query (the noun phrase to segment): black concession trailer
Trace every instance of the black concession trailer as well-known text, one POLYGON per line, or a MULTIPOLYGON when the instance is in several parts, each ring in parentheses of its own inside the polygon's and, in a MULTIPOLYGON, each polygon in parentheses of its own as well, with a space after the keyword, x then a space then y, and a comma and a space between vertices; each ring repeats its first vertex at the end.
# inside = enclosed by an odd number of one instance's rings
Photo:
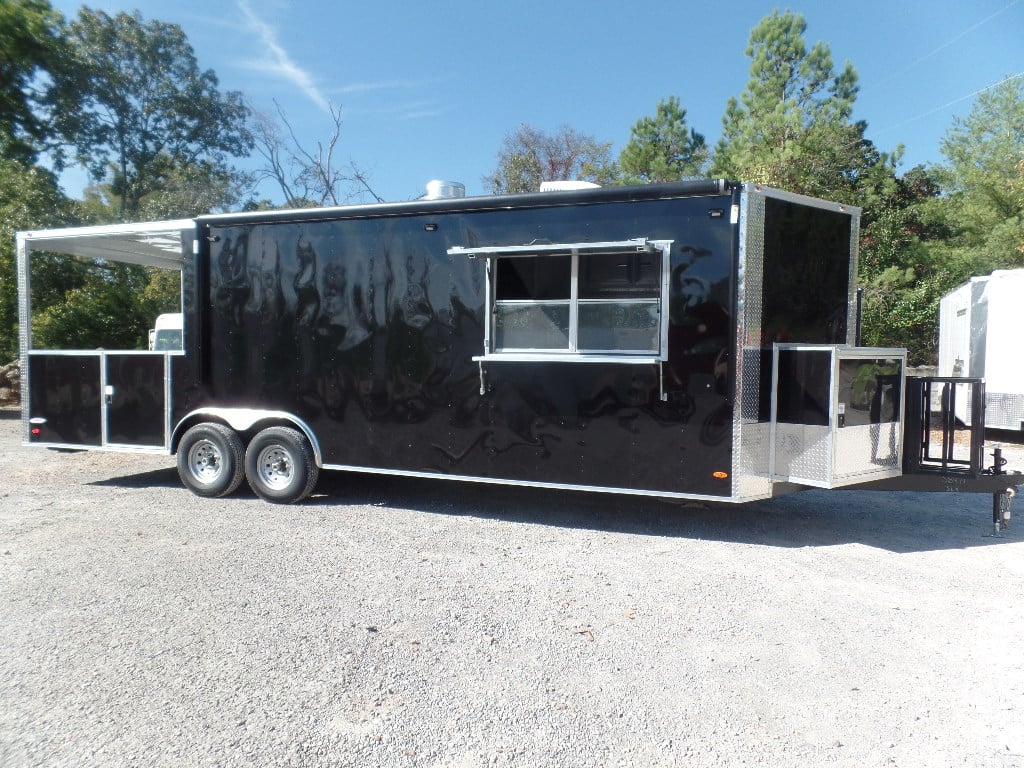
POLYGON ((986 469, 982 433, 975 429, 967 461, 955 459, 953 410, 932 414, 932 392, 976 398, 983 382, 908 379, 904 350, 858 348, 855 281, 859 209, 749 184, 709 181, 205 216, 189 220, 18 233, 24 440, 39 446, 175 453, 184 485, 202 496, 229 495, 245 477, 261 498, 297 502, 313 490, 320 468, 730 502, 748 502, 804 487, 912 487, 992 491, 1001 511, 1019 477, 1005 474, 999 457, 986 469), (183 349, 162 351, 36 350, 31 339, 31 254, 36 250, 135 263, 181 271, 183 349))

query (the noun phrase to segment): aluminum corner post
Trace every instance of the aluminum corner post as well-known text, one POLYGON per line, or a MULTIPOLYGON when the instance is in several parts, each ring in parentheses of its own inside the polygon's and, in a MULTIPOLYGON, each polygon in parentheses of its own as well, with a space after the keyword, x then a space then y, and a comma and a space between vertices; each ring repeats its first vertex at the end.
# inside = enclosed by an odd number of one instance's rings
POLYGON ((29 361, 29 352, 32 343, 31 332, 31 295, 28 232, 17 232, 16 237, 16 244, 19 338, 19 352, 21 403, 22 441, 27 444, 30 440, 29 405, 30 380, 29 361))
POLYGON ((857 337, 861 319, 861 305, 858 299, 857 277, 858 273, 859 247, 860 209, 858 207, 856 215, 851 216, 850 252, 848 284, 850 288, 850 298, 848 302, 847 333, 846 345, 851 346, 859 346, 859 341, 857 337))
POLYGON ((739 196, 738 207, 736 286, 736 315, 734 405, 733 412, 732 501, 750 501, 772 497, 772 486, 768 471, 769 423, 759 423, 761 363, 762 308, 764 252, 765 195, 745 184, 739 196))

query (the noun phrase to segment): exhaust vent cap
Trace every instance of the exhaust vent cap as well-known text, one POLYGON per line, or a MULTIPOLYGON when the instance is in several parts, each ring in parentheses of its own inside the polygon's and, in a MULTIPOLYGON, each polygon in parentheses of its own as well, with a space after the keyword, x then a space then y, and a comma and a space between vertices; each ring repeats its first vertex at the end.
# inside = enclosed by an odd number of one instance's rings
POLYGON ((426 194, 420 199, 427 200, 435 200, 459 198, 463 198, 466 196, 465 185, 459 182, 440 180, 432 180, 426 183, 426 194))

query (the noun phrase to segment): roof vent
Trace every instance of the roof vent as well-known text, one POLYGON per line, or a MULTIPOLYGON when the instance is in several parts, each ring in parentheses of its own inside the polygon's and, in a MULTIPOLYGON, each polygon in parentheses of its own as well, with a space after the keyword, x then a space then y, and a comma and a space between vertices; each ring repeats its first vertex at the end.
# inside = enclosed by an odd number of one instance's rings
POLYGON ((465 185, 459 182, 440 180, 432 180, 426 183, 426 193, 419 199, 426 200, 436 200, 458 198, 462 198, 466 196, 465 185))
POLYGON ((553 181, 541 181, 540 192, 565 191, 587 189, 600 187, 601 185, 595 183, 579 180, 557 180, 553 181))

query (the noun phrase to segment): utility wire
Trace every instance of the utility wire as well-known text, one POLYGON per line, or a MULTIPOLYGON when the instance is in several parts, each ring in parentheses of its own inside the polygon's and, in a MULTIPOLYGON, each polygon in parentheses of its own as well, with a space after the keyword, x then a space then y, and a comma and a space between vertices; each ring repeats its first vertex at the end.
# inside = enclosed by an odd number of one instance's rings
POLYGON ((1012 0, 1012 2, 969 27, 934 49, 915 60, 902 69, 891 74, 879 83, 877 87, 886 85, 905 74, 918 65, 954 44, 967 35, 1021 2, 1021 0, 1012 0))
POLYGON ((977 90, 969 94, 960 97, 940 106, 910 118, 878 130, 872 130, 872 133, 877 135, 903 126, 921 119, 925 118, 949 108, 950 107, 1011 81, 1024 77, 1024 70, 1015 74, 1006 77, 999 81, 977 90))

